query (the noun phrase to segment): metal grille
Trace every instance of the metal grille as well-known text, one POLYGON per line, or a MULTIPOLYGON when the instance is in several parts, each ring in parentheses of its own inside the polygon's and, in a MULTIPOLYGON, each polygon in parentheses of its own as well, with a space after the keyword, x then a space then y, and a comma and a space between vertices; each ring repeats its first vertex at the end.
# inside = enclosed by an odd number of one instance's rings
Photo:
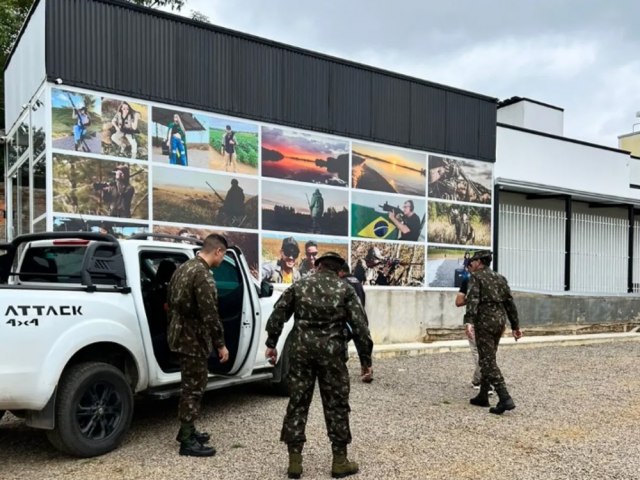
POLYGON ((640 293, 640 221, 635 221, 634 226, 633 259, 634 257, 633 266, 633 275, 632 279, 633 285, 633 293, 640 293))
POLYGON ((571 290, 584 293, 627 293, 628 284, 628 219, 582 213, 574 213, 572 220, 571 265, 571 290))
POLYGON ((566 216, 564 211, 544 208, 535 208, 523 205, 501 204, 499 212, 499 271, 507 277, 512 288, 548 291, 564 291, 565 227, 566 216))

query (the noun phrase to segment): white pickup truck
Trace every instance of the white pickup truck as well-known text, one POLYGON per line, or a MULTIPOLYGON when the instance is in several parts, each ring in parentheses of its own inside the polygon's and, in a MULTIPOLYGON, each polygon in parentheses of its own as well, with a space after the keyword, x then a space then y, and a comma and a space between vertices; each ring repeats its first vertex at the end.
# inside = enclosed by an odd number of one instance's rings
MULTIPOLYGON (((47 430, 50 441, 63 452, 82 457, 101 455, 117 447, 129 429, 134 407, 134 394, 162 398, 180 393, 180 372, 176 357, 168 348, 166 337, 167 323, 165 308, 167 283, 176 267, 195 255, 201 244, 184 238, 165 235, 141 235, 124 240, 96 233, 59 232, 20 236, 10 243, 0 245, 0 321, 0 417, 8 410, 26 419, 27 425, 47 430)), ((284 346, 287 330, 281 337, 278 350, 283 353, 275 368, 264 357, 265 325, 273 306, 272 286, 252 278, 242 252, 238 248, 230 247, 221 266, 212 270, 219 293, 219 310, 224 327, 226 344, 230 353, 228 363, 220 364, 214 354, 210 359, 208 390, 254 381, 271 380, 282 393, 286 392, 287 356, 284 346)))

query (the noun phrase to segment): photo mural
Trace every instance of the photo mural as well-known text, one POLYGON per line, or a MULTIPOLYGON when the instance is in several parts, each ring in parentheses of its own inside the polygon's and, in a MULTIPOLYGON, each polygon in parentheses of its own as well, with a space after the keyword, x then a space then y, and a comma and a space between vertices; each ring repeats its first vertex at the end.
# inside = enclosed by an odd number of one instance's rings
POLYGON ((51 122, 52 166, 50 218, 55 231, 92 231, 112 234, 120 238, 143 232, 164 234, 202 239, 212 232, 223 233, 230 242, 241 247, 255 279, 287 284, 313 273, 315 259, 331 250, 346 258, 353 274, 369 287, 400 288, 458 288, 472 252, 492 248, 493 164, 256 122, 216 114, 75 89, 51 88, 51 122))

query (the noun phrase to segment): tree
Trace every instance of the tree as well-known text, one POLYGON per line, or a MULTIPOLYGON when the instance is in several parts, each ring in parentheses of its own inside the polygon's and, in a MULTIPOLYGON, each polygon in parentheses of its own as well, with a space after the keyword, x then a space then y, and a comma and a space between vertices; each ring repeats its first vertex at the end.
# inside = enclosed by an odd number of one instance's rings
MULTIPOLYGON (((0 65, 4 66, 15 41, 34 1, 35 0, 0 0, 0 37, 0 65)), ((158 8, 167 7, 174 11, 180 11, 185 5, 188 0, 126 0, 135 4, 152 8, 158 8)), ((0 129, 4 129, 4 74, 0 78, 0 90, 2 94, 0 98, 0 129)), ((200 21, 208 22, 208 17, 197 11, 192 10, 191 15, 193 19, 200 21)))

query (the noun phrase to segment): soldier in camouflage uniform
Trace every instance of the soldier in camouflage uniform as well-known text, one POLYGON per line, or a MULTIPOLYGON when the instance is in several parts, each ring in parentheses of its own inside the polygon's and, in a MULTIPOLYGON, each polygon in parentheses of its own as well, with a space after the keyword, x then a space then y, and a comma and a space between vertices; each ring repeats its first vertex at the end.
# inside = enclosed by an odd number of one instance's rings
POLYGON ((189 260, 180 266, 172 276, 168 291, 168 315, 169 319, 168 340, 170 349, 179 354, 181 370, 181 393, 178 413, 181 424, 176 440, 180 442, 179 454, 194 456, 211 456, 216 453, 213 447, 205 445, 209 439, 209 434, 197 431, 194 424, 199 415, 201 401, 208 378, 207 360, 215 346, 220 362, 224 364, 228 359, 229 353, 225 345, 223 327, 218 314, 217 290, 210 269, 222 263, 227 247, 226 238, 217 234, 211 234, 204 240, 203 247, 195 258, 189 260))
POLYGON ((516 341, 523 336, 519 326, 518 313, 507 281, 503 276, 489 269, 492 259, 492 254, 488 251, 478 251, 470 258, 469 267, 471 274, 468 292, 466 298, 466 312, 464 322, 473 324, 482 377, 479 394, 470 400, 471 404, 484 407, 490 407, 488 396, 490 385, 493 385, 499 397, 499 401, 495 407, 490 408, 490 413, 501 414, 505 411, 514 409, 515 405, 507 390, 504 379, 496 361, 496 355, 499 343, 505 329, 507 320, 510 322, 512 333, 516 341))
MULTIPOLYGON (((364 309, 365 308, 366 296, 364 289, 361 283, 350 271, 349 265, 346 261, 338 272, 340 278, 354 289, 364 309)), ((372 370, 363 371, 361 377, 362 382, 366 383, 370 383, 373 381, 372 370)), ((352 338, 351 329, 350 325, 347 325, 348 341, 352 338)), ((368 326, 368 319, 365 312, 365 320, 368 326)), ((348 360, 348 352, 345 352, 346 356, 344 357, 348 360)))
POLYGON ((317 272, 300 280, 285 290, 275 305, 266 327, 268 334, 266 355, 274 364, 277 359, 276 344, 286 321, 294 314, 294 324, 290 337, 289 360, 290 364, 289 375, 290 398, 281 433, 281 440, 288 445, 289 459, 288 478, 299 478, 302 472, 302 450, 306 440, 305 431, 308 412, 317 377, 323 405, 328 434, 331 441, 333 454, 332 475, 338 479, 358 472, 358 464, 347 459, 347 445, 352 441, 349 425, 349 376, 344 357, 346 346, 345 323, 350 323, 358 350, 363 373, 371 372, 371 354, 373 345, 363 308, 353 288, 341 281, 337 273, 344 261, 337 253, 328 252, 315 261, 317 272))

